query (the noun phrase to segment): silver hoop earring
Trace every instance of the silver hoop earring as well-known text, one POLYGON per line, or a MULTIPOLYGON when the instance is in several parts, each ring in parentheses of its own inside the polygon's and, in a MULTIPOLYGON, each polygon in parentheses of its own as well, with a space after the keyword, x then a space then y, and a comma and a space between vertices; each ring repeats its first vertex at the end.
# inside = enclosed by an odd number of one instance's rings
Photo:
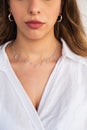
POLYGON ((9 21, 11 22, 15 21, 12 19, 12 15, 11 12, 8 16, 9 21))
POLYGON ((62 15, 59 15, 57 21, 59 24, 61 22, 63 18, 62 15))

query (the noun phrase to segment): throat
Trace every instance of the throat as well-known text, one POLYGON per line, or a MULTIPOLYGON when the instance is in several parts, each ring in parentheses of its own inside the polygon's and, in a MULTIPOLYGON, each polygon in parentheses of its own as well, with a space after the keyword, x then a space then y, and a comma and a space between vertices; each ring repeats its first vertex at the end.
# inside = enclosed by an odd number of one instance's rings
POLYGON ((30 58, 32 57, 30 56, 28 56, 23 53, 22 55, 21 53, 17 51, 16 46, 15 48, 14 44, 12 44, 11 49, 13 56, 15 61, 23 62, 25 65, 26 63, 32 65, 34 67, 40 66, 39 67, 45 64, 48 64, 50 62, 57 61, 58 58, 57 55, 58 48, 59 50, 57 43, 55 49, 49 54, 46 55, 44 59, 44 57, 42 58, 40 57, 42 57, 40 54, 38 59, 36 55, 34 56, 32 56, 34 58, 30 58))

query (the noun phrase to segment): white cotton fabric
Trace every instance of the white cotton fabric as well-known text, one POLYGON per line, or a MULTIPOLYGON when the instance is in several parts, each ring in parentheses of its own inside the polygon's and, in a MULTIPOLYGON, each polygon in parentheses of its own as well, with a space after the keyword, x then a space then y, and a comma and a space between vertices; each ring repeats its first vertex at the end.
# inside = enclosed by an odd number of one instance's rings
POLYGON ((30 99, 23 88, 22 84, 20 82, 14 72, 11 66, 7 55, 5 51, 5 47, 10 43, 6 43, 6 44, 1 46, 0 51, 0 130, 87 130, 87 59, 82 57, 75 54, 67 47, 66 43, 62 40, 63 44, 62 55, 60 59, 58 61, 52 73, 51 74, 49 79, 47 83, 42 97, 37 112, 35 109, 30 99))

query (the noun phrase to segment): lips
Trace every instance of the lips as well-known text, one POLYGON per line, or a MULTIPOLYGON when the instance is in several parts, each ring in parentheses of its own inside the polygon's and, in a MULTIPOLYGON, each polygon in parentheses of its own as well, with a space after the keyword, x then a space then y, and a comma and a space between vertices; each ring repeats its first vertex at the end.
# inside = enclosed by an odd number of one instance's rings
POLYGON ((44 23, 40 21, 27 21, 29 22, 25 22, 28 27, 32 29, 37 29, 44 25, 44 23))

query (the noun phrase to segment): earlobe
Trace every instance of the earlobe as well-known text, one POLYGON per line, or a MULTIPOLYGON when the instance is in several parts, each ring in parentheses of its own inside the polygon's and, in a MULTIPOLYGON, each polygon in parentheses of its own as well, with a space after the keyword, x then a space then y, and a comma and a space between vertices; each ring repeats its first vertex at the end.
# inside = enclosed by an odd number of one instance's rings
POLYGON ((10 22, 13 22, 14 21, 13 17, 11 13, 9 13, 8 18, 10 22))
POLYGON ((60 23, 61 22, 63 18, 61 14, 60 14, 57 19, 57 22, 60 23))

